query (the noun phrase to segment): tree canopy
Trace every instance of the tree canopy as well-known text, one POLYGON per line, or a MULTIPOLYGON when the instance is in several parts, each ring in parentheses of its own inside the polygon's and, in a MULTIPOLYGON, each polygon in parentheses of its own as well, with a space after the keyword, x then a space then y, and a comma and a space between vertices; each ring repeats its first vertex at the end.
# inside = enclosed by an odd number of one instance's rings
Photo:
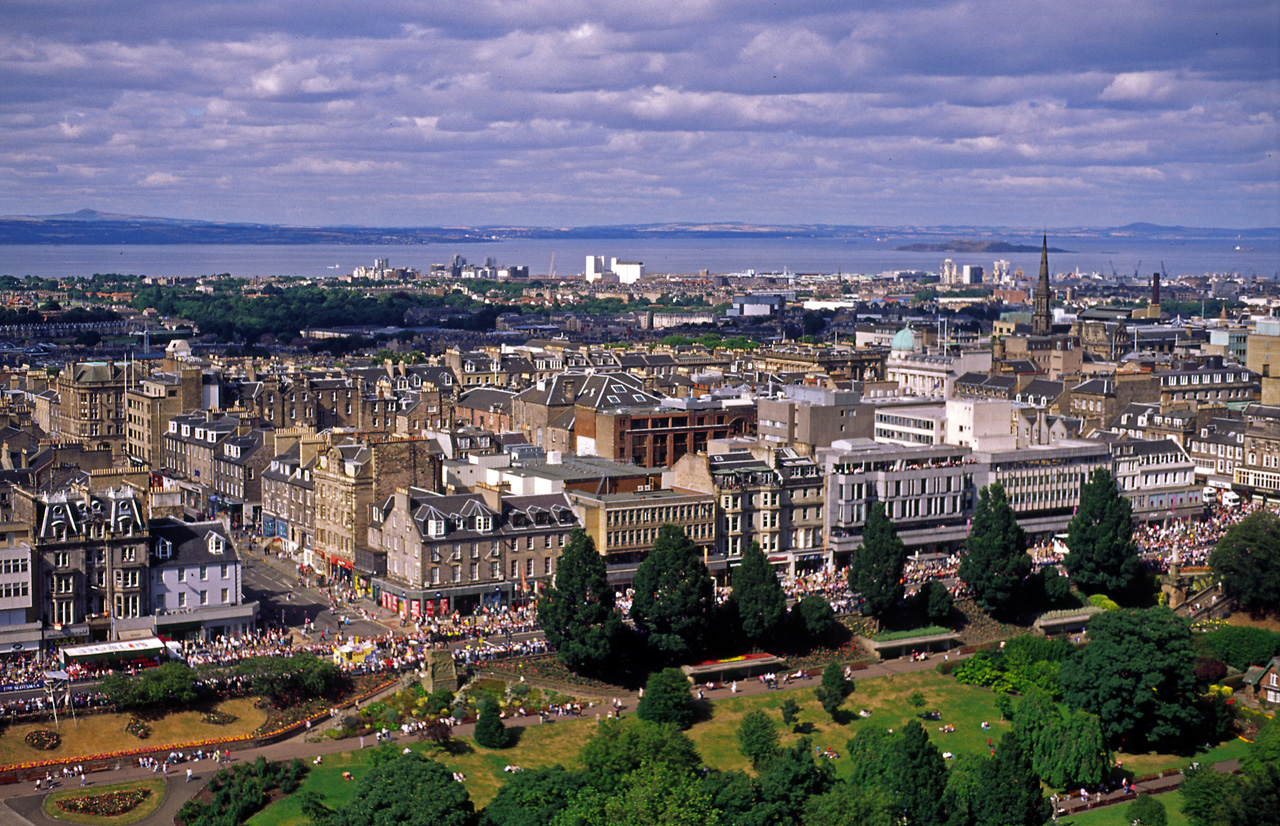
POLYGON ((558 561, 554 580, 551 586, 543 591, 538 603, 538 622, 560 661, 570 670, 597 672, 612 662, 614 650, 623 630, 621 615, 615 610, 613 588, 608 584, 605 561, 595 548, 594 541, 578 527, 572 533, 558 561))
POLYGON ((1165 607, 1142 610, 1116 610, 1094 616, 1089 629, 1090 643, 1062 665, 1059 675, 1066 704, 1098 715, 1105 738, 1110 745, 1134 752, 1148 746, 1166 748, 1183 744, 1185 738, 1198 736, 1197 725, 1201 718, 1194 705, 1195 689, 1190 625, 1165 607))
POLYGON ((636 626, 647 635, 650 645, 659 653, 672 659, 678 659, 701 649, 715 608, 713 583, 696 545, 687 536, 682 528, 671 524, 664 524, 652 549, 637 569, 633 582, 634 593, 631 614, 636 626))
POLYGON ((1067 543, 1069 551, 1063 561, 1065 568, 1078 587, 1089 592, 1120 593, 1130 586, 1139 572, 1139 560, 1136 546, 1132 539, 1131 503, 1118 489, 1114 478, 1108 469, 1100 468, 1094 471, 1089 480, 1081 489, 1079 506, 1068 527, 1067 543))
POLYGON ((740 564, 732 572, 732 594, 737 606, 742 625, 742 629, 748 640, 757 645, 769 638, 779 629, 786 616, 787 609, 785 593, 775 571, 757 542, 752 541, 744 553, 740 564))
POLYGON ((1221 581, 1225 594, 1236 601, 1240 608, 1255 615, 1280 611, 1280 517, 1268 510, 1263 509, 1254 512, 1229 529, 1210 554, 1210 565, 1221 581))
POLYGON ((886 513, 883 503, 877 501, 871 505, 862 533, 862 540, 851 556, 849 568, 850 587, 863 596, 863 613, 881 618, 895 607, 903 596, 902 578, 907 554, 903 543, 886 513))
POLYGON ((681 729, 688 729, 697 717, 690 690, 689 680, 679 668, 667 668, 650 675, 645 687, 644 696, 640 698, 637 709, 637 716, 644 720, 654 723, 670 723, 681 729))
POLYGON ((335 810, 311 811, 312 821, 319 826, 382 826, 393 823, 399 826, 472 826, 476 821, 473 804, 464 785, 455 781, 451 772, 441 764, 413 753, 399 755, 376 770, 362 773, 350 802, 335 810))
POLYGON ((1030 573, 1031 563, 1025 533, 1019 525, 1002 485, 996 482, 981 489, 957 575, 973 592, 975 601, 985 610, 993 612, 1004 611, 1011 606, 1023 579, 1030 573))

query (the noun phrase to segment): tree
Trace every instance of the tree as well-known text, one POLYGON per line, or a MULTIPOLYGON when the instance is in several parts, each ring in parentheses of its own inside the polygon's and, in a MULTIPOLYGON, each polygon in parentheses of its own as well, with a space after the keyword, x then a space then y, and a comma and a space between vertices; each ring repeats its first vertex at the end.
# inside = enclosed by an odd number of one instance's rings
POLYGON ((1120 492, 1110 471, 1104 468, 1094 470, 1089 480, 1081 489, 1079 506, 1068 527, 1068 553, 1064 559, 1064 566, 1074 582, 1084 591, 1117 594, 1129 588, 1139 571, 1137 548, 1132 539, 1131 504, 1120 492))
POLYGON ((785 726, 793 729, 798 720, 800 707, 794 698, 788 697, 780 704, 780 709, 782 721, 785 726))
POLYGON ((821 596, 811 594, 800 599, 790 610, 796 630, 812 641, 822 641, 835 627, 837 623, 834 612, 829 602, 821 596))
POLYGON ((316 826, 381 826, 394 823, 398 826, 472 826, 476 821, 473 804, 464 785, 455 781, 450 771, 441 764, 414 753, 398 755, 388 763, 364 772, 357 783, 354 797, 337 811, 315 806, 309 814, 316 826))
POLYGON ((919 608, 928 621, 940 624, 948 622, 953 608, 953 598, 945 585, 936 580, 930 580, 924 584, 916 595, 919 608))
POLYGON ((902 578, 907 554, 905 546, 885 511, 883 503, 877 501, 872 504, 863 530, 861 544, 852 552, 849 569, 850 587, 864 598, 862 613, 881 618, 897 605, 903 594, 902 578))
POLYGON ((1041 826, 1051 814, 1050 806, 1043 796, 1040 778, 1034 770, 1030 754, 1023 747, 1018 737, 1011 732, 1002 736, 992 759, 983 761, 970 805, 974 826, 1041 826))
POLYGON ((1260 628, 1245 626, 1226 625, 1212 630, 1205 634, 1198 636, 1217 659, 1240 671, 1246 671, 1250 665, 1264 665, 1280 652, 1280 634, 1260 628))
POLYGON ((758 768, 775 755, 779 748, 779 736, 770 717, 762 710, 754 710, 745 715, 739 725, 736 734, 739 750, 744 756, 751 760, 753 766, 758 768))
POLYGON ((646 633, 653 649, 676 660, 702 647, 714 609, 714 590, 712 581, 695 545, 678 525, 664 524, 652 549, 637 569, 633 583, 634 594, 631 615, 637 627, 646 633))
POLYGON ((1257 770, 1268 764, 1280 766, 1280 719, 1274 717, 1265 724, 1258 733, 1249 748, 1248 756, 1241 762, 1245 769, 1251 771, 1257 770))
POLYGON ((720 814, 712 804, 710 796, 694 776, 665 765, 644 765, 624 778, 617 789, 608 794, 589 789, 578 795, 554 821, 557 826, 592 826, 599 823, 614 826, 653 826, 659 824, 674 826, 721 826, 720 814))
POLYGON ((1193 658, 1189 624, 1165 607, 1142 610, 1121 610, 1095 615, 1089 627, 1090 643, 1060 667, 1060 677, 1064 699, 1071 706, 1098 715, 1106 742, 1135 752, 1145 746, 1166 747, 1177 745, 1184 736, 1195 730, 1199 715, 1194 707, 1195 685, 1192 669, 1193 658))
POLYGON ((907 697, 907 702, 918 711, 920 709, 924 707, 926 700, 922 691, 915 689, 907 697))
POLYGON ((1226 596, 1235 600, 1242 609, 1256 616, 1280 610, 1280 516, 1263 508, 1251 514, 1228 530, 1211 553, 1209 563, 1220 579, 1226 596))
POLYGON ((753 645, 758 645, 777 631, 786 615, 787 607, 787 598, 775 571, 768 561, 758 542, 752 541, 743 556, 741 562, 734 570, 732 576, 733 596, 736 601, 744 633, 753 645))
POLYGON ((820 685, 815 690, 815 695, 825 711, 834 718, 841 704, 854 690, 854 683, 845 677, 843 670, 838 662, 832 661, 827 664, 822 673, 820 685))
POLYGON ((673 724, 658 724, 637 720, 622 720, 610 719, 600 722, 578 756, 588 783, 595 788, 608 791, 617 788, 624 778, 644 764, 661 764, 673 767, 691 775, 703 762, 689 737, 673 724))
POLYGON ((544 826, 567 807, 585 785, 585 779, 581 774, 569 771, 558 765, 529 769, 514 774, 499 787, 494 797, 481 813, 480 826, 544 826))
POLYGON ((900 821, 895 815, 891 801, 886 793, 878 788, 859 788, 847 783, 836 783, 830 791, 809 798, 805 805, 799 822, 807 826, 896 826, 900 821))
POLYGON ((1002 484, 997 481, 981 489, 957 575, 973 592, 975 600, 983 609, 992 612, 1003 612, 1011 607, 1020 584, 1030 574, 1031 564, 1025 533, 1018 523, 1002 484))
POLYGON ((642 720, 654 723, 670 723, 682 730, 690 727, 696 718, 696 710, 690 690, 690 683, 685 674, 678 668, 667 668, 650 675, 646 683, 644 695, 638 703, 637 714, 642 720))
POLYGON ((623 631, 622 618, 615 609, 613 588, 608 584, 605 560, 597 551, 593 540, 578 527, 572 533, 558 561, 554 581, 541 595, 537 607, 539 627, 544 631, 548 642, 555 650, 558 659, 570 670, 597 672, 612 661, 615 647, 623 631))
POLYGON ((1125 820, 1136 826, 1167 826, 1167 816, 1164 804, 1155 796, 1148 794, 1139 797, 1128 806, 1125 813, 1125 820))
POLYGON ((941 791, 946 785, 946 767, 940 751, 928 738, 927 734, 918 721, 912 719, 893 739, 893 748, 885 759, 885 781, 898 807, 904 812, 906 821, 913 826, 943 826, 945 819, 941 791))
POLYGON ((475 725, 474 736, 477 743, 485 748, 496 749, 506 748, 510 741, 510 737, 501 718, 499 706, 497 699, 486 693, 481 702, 478 718, 475 725))
POLYGON ((802 736, 791 748, 782 749, 776 757, 768 762, 759 776, 762 799, 775 808, 775 816, 782 822, 793 822, 799 817, 810 797, 828 792, 834 781, 834 770, 829 761, 816 761, 811 739, 802 736))
POLYGON ((1184 772, 1184 782, 1178 787, 1183 800, 1182 811, 1191 826, 1220 826, 1228 822, 1227 810, 1229 798, 1235 793, 1238 782, 1235 777, 1217 772, 1212 766, 1201 765, 1191 767, 1184 772))

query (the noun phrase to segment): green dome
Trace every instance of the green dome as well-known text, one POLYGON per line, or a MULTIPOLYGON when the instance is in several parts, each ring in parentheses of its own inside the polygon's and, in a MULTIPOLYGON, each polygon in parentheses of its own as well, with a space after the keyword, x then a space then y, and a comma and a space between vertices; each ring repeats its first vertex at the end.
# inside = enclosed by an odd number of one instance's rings
POLYGON ((908 326, 896 333, 892 339, 891 346, 891 350, 898 350, 913 351, 915 344, 915 338, 913 330, 908 326))

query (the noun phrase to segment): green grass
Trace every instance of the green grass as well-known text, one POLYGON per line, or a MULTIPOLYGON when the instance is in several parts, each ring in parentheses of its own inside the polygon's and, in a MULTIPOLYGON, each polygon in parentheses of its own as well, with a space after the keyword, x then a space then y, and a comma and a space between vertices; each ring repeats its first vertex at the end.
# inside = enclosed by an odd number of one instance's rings
MULTIPOLYGON (((993 692, 956 682, 933 671, 857 681, 854 694, 847 698, 842 708, 851 718, 847 725, 838 725, 822 710, 810 688, 715 700, 714 719, 695 725, 689 732, 705 762, 712 768, 749 770, 749 762, 737 751, 736 730, 744 714, 760 708, 768 712, 782 730, 779 706, 788 697, 800 703, 800 724, 812 726, 810 736, 815 746, 831 748, 841 756, 834 762, 838 775, 846 772, 846 742, 860 730, 874 726, 898 730, 911 719, 919 720, 940 750, 956 754, 988 754, 987 739, 997 742, 1012 725, 1000 719, 993 692), (923 711, 940 711, 941 721, 925 721, 906 701, 907 694, 919 689, 927 699, 923 711), (943 733, 938 729, 947 723, 956 727, 955 733, 943 733), (857 717, 858 710, 871 710, 870 718, 857 717), (988 731, 980 728, 983 721, 991 723, 988 731)), ((783 732, 782 746, 791 746, 802 734, 783 732)))
POLYGON ((53 793, 47 796, 43 803, 43 813, 51 819, 80 824, 96 824, 100 826, 122 826, 140 821, 150 815, 159 808, 165 796, 165 780, 157 779, 83 788, 79 787, 53 793), (62 811, 55 803, 59 800, 76 797, 84 797, 143 788, 149 789, 151 794, 130 812, 114 817, 93 816, 62 811))
MULTIPOLYGON (((1098 808, 1080 814, 1060 818, 1058 822, 1061 826, 1130 826, 1130 822, 1125 815, 1131 802, 1126 802, 1120 804, 1098 808)), ((1168 826, 1189 826, 1189 821, 1181 811, 1182 797, 1176 791, 1157 796, 1164 805, 1168 819, 1168 826)))
POLYGON ((885 632, 871 636, 870 639, 875 642, 887 642, 952 634, 956 633, 953 629, 940 626, 933 625, 929 626, 899 631, 885 632))

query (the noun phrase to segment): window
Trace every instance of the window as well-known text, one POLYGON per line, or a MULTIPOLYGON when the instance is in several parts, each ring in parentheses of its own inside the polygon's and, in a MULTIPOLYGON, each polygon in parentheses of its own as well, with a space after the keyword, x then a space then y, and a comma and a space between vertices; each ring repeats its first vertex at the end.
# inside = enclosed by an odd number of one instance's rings
POLYGON ((187 592, 180 592, 178 595, 178 607, 187 607, 187 592))
POLYGON ((186 569, 179 567, 177 574, 177 582, 186 582, 186 569))
POLYGON ((70 553, 63 551, 54 553, 54 566, 60 568, 70 566, 70 553))
POLYGON ((519 575, 519 561, 514 559, 510 561, 510 579, 516 579, 519 575))
POLYGON ((534 569, 535 561, 532 557, 526 560, 526 576, 534 576, 534 569))
POLYGON ((200 601, 200 605, 208 605, 208 592, 204 590, 199 591, 200 601))
POLYGON ((461 582, 462 578, 462 570, 460 565, 452 565, 452 579, 454 583, 461 582))
POLYGON ((208 565, 200 565, 200 581, 208 581, 208 565))
POLYGON ((492 579, 498 579, 501 575, 500 563, 496 561, 490 562, 490 572, 489 577, 492 579))
POLYGON ((123 548, 122 555, 122 562, 136 562, 136 549, 131 547, 123 548))
POLYGON ((223 588, 221 591, 221 604, 229 604, 229 589, 223 588))
POLYGON ((473 562, 470 566, 470 577, 473 581, 479 579, 479 564, 473 562))
POLYGON ((221 565, 220 574, 221 578, 224 579, 228 578, 229 572, 229 565, 225 563, 221 565))
POLYGON ((553 561, 552 557, 549 556, 544 558, 543 574, 548 576, 552 574, 553 561))

